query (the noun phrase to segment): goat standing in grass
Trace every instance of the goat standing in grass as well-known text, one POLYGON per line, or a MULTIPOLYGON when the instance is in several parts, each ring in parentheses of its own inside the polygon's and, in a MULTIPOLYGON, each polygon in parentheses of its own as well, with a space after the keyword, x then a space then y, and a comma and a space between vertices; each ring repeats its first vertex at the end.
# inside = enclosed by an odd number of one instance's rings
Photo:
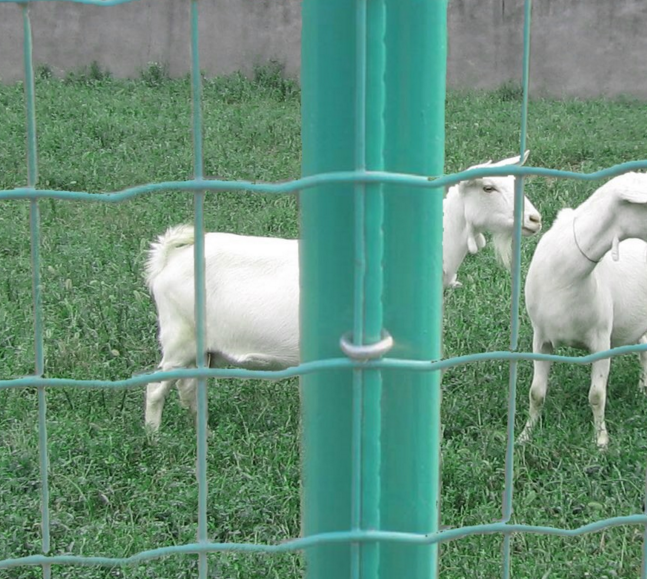
MULTIPOLYGON (((533 325, 533 352, 548 354, 559 344, 587 349, 592 353, 619 346, 647 342, 647 263, 647 191, 647 174, 630 173, 611 179, 576 209, 563 209, 550 229, 538 243, 528 271, 525 287, 526 307, 533 325)), ((606 393, 610 362, 608 358, 593 362, 589 399, 593 414, 597 446, 603 449, 609 444, 605 419, 606 393)), ((530 396, 529 418, 518 441, 526 442, 539 417, 546 395, 551 361, 535 361, 530 396)), ((644 389, 647 378, 647 352, 639 354, 643 370, 640 386, 644 389)))
MULTIPOLYGON (((298 240, 243 236, 224 233, 207 233, 205 237, 206 289, 207 314, 206 325, 206 344, 212 367, 229 365, 250 369, 281 369, 299 364, 299 279, 298 240)), ((180 226, 170 229, 152 245, 146 268, 147 282, 157 305, 159 324, 159 338, 163 354, 160 369, 164 371, 194 366, 196 357, 194 310, 194 261, 193 254, 194 232, 192 226, 180 226)), ((467 253, 475 253, 485 245, 484 232, 492 233, 497 254, 505 265, 509 266, 513 228, 514 180, 511 176, 472 179, 451 187, 444 202, 444 287, 457 287, 456 273, 467 253)), ((165 397, 175 381, 170 380, 159 383, 151 383, 147 386, 145 423, 153 432, 159 429, 165 397)), ((524 198, 523 235, 537 234, 541 227, 541 216, 528 199, 524 198)), ((180 402, 195 414, 197 410, 196 383, 193 379, 178 380, 180 402)), ((516 157, 499 162, 495 166, 517 163, 520 159, 516 157)))
MULTIPOLYGON (((457 281, 457 271, 468 253, 475 254, 487 244, 483 232, 491 234, 496 255, 500 262, 509 270, 511 263, 512 238, 514 227, 514 179, 511 175, 503 177, 485 177, 461 182, 449 189, 443 203, 443 287, 461 287, 461 283, 457 281)), ((531 236, 541 231, 541 216, 529 200, 524 197, 522 232, 523 236, 531 236)), ((488 162, 468 168, 497 167, 519 163, 521 157, 517 156, 494 163, 488 162)), ((526 151, 521 165, 527 160, 529 152, 526 151)))

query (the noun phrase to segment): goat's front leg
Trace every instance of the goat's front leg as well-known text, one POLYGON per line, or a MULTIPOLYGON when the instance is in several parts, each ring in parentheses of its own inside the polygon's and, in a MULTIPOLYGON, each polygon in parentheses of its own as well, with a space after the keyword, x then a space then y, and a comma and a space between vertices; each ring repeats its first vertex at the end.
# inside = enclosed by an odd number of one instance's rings
POLYGON ((464 285, 463 284, 457 280, 457 275, 454 275, 454 276, 450 282, 449 281, 448 287, 452 289, 456 289, 460 288, 464 285))
MULTIPOLYGON (((605 410, 607 390, 607 383, 610 367, 610 358, 596 361, 592 365, 591 384, 589 392, 589 402, 592 409, 597 445, 601 450, 606 449, 609 440, 605 420, 605 410)), ((608 345, 607 348, 599 348, 597 351, 608 349, 608 345)))
MULTIPOLYGON (((639 384, 639 388, 643 394, 647 395, 647 350, 639 352, 639 356, 641 365, 641 372, 639 384)), ((647 344, 647 335, 641 337, 638 343, 642 345, 647 344)))
MULTIPOLYGON (((552 362, 541 360, 535 360, 533 363, 534 370, 532 383, 529 393, 529 416, 522 432, 516 441, 521 444, 528 442, 530 439, 531 433, 541 414, 547 391, 549 374, 552 362)), ((544 342, 535 332, 533 336, 533 353, 551 354, 553 350, 552 344, 548 342, 544 342)))

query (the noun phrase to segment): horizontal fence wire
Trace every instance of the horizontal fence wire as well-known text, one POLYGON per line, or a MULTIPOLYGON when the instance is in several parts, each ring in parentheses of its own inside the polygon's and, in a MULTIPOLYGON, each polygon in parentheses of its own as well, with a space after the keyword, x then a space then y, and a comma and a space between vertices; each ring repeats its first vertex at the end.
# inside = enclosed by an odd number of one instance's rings
POLYGON ((559 363, 568 363, 580 365, 588 365, 597 360, 638 353, 647 350, 647 343, 618 347, 582 356, 568 356, 527 352, 494 351, 460 356, 439 360, 424 360, 385 358, 368 361, 352 360, 348 358, 333 358, 304 363, 282 370, 250 370, 238 368, 187 368, 141 374, 122 380, 89 380, 61 378, 43 378, 35 376, 0 380, 0 389, 46 387, 50 388, 71 387, 83 389, 94 388, 120 390, 139 387, 153 381, 173 380, 185 378, 228 378, 278 380, 306 375, 315 372, 359 368, 402 370, 421 372, 440 370, 473 363, 489 361, 534 360, 544 360, 559 363))
MULTIPOLYGON (((198 21, 197 0, 191 0, 193 133, 194 137, 194 179, 145 184, 114 192, 96 193, 41 189, 37 187, 37 149, 31 29, 28 10, 30 3, 56 0, 0 0, 22 5, 23 15, 28 177, 27 186, 0 191, 0 201, 30 199, 30 220, 34 306, 35 372, 33 376, 0 381, 0 390, 37 388, 42 514, 42 554, 1 560, 0 570, 25 566, 42 566, 44 578, 50 577, 51 565, 130 565, 178 554, 199 554, 199 577, 207 577, 207 553, 230 551, 262 553, 296 552, 320 545, 346 542, 354 544, 394 542, 416 544, 438 544, 475 535, 502 534, 504 538, 503 577, 509 577, 510 533, 543 534, 564 537, 575 537, 622 525, 640 525, 644 527, 642 577, 647 577, 647 513, 609 518, 571 529, 510 523, 512 500, 514 397, 516 390, 516 363, 521 360, 540 360, 585 365, 601 359, 647 351, 647 345, 624 346, 584 356, 565 356, 518 352, 520 273, 520 217, 524 177, 533 176, 593 181, 647 168, 647 160, 631 161, 589 173, 513 165, 505 167, 472 169, 444 176, 425 176, 366 170, 365 145, 358 145, 356 170, 326 173, 279 183, 232 181, 204 177, 202 168, 201 80, 199 70, 197 25, 198 21), (425 361, 387 358, 365 362, 342 358, 319 360, 279 371, 256 371, 240 369, 209 369, 204 359, 198 361, 198 368, 140 374, 124 380, 78 380, 42 377, 44 365, 40 278, 38 200, 45 198, 67 201, 118 203, 146 194, 167 191, 190 191, 195 197, 196 264, 204 265, 204 240, 203 206, 205 193, 223 191, 252 193, 289 194, 305 189, 333 184, 356 184, 357 208, 363 208, 368 194, 379 193, 380 185, 402 185, 440 191, 465 179, 512 174, 518 178, 515 193, 515 233, 514 237, 512 330, 509 351, 485 352, 446 359, 425 361), (207 536, 206 503, 206 379, 213 378, 281 379, 335 369, 353 369, 358 372, 356 413, 361 411, 363 373, 367 370, 403 370, 429 372, 488 360, 502 360, 511 362, 503 521, 444 530, 435 533, 421 534, 358 529, 362 512, 355 511, 352 530, 319 534, 274 544, 210 542, 207 536), (197 430, 199 501, 198 542, 143 551, 128 557, 108 557, 49 555, 49 521, 46 388, 71 387, 79 389, 94 388, 109 390, 136 388, 151 382, 179 378, 197 378, 200 399, 197 430), (376 185, 375 190, 367 189, 366 185, 376 185)), ((525 150, 528 91, 529 12, 530 1, 526 0, 524 28, 524 99, 522 108, 521 155, 525 150)), ((196 313, 204 312, 204 267, 197 267, 196 284, 196 313)), ((107 7, 130 3, 137 0, 63 0, 79 4, 107 7)), ((362 344, 363 321, 357 317, 355 327, 357 344, 362 344)), ((198 323, 197 344, 204 344, 204 326, 198 323)), ((359 3, 358 19, 366 18, 365 0, 359 3)), ((362 483, 360 469, 355 476, 356 495, 362 483)), ((358 237, 358 254, 363 254, 365 241, 358 237)), ((355 277, 362 284, 366 273, 362 268, 355 277)), ((367 112, 358 100, 357 112, 363 117, 367 112)), ((356 128, 362 136, 366 128, 361 120, 356 128)), ((363 292, 358 292, 356 306, 361 303, 363 292)), ((354 456, 361 462, 361 451, 354 456)))
POLYGON ((192 192, 198 190, 274 194, 296 193, 302 190, 328 185, 361 183, 370 184, 396 185, 437 190, 435 194, 442 194, 442 189, 466 180, 490 176, 503 176, 508 175, 528 177, 532 176, 589 181, 605 179, 629 172, 647 169, 647 160, 637 160, 617 164, 591 173, 567 171, 542 167, 512 165, 506 166, 474 168, 442 176, 424 176, 383 171, 343 171, 324 173, 282 182, 266 183, 242 180, 232 181, 207 178, 144 184, 113 192, 95 193, 21 187, 0 191, 0 200, 12 200, 44 198, 73 201, 90 201, 110 203, 119 203, 141 195, 169 191, 185 191, 192 192))
POLYGON ((323 545, 355 542, 406 543, 417 545, 439 544, 471 536, 512 533, 540 534, 568 538, 578 537, 583 535, 621 526, 634 525, 647 526, 647 513, 609 518, 571 529, 534 525, 495 523, 467 526, 425 534, 373 530, 328 532, 286 541, 279 544, 239 543, 218 542, 194 543, 158 548, 140 552, 129 557, 100 557, 65 555, 52 556, 34 555, 0 561, 0 570, 22 566, 37 566, 47 563, 51 565, 91 565, 114 566, 136 564, 172 555, 187 554, 227 552, 256 553, 284 553, 301 551, 323 545))

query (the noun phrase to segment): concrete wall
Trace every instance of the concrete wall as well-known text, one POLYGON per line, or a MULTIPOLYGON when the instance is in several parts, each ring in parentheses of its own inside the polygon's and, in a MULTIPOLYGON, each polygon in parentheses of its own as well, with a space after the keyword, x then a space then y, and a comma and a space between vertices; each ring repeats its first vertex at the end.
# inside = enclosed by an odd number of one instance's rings
MULTIPOLYGON (((531 74, 533 94, 593 96, 626 94, 647 98, 647 0, 540 0, 533 3, 531 74)), ((104 8, 61 2, 35 2, 31 7, 34 38, 34 56, 36 63, 47 63, 57 72, 77 69, 95 60, 118 76, 134 76, 150 62, 167 63, 172 76, 184 74, 189 71, 189 37, 188 2, 179 0, 141 0, 124 5, 104 8)), ((210 76, 239 70, 248 71, 253 65, 273 58, 285 63, 288 74, 298 76, 300 60, 300 0, 200 0, 201 66, 210 76)), ((449 0, 449 49, 448 80, 451 87, 494 88, 509 80, 520 81, 522 38, 523 0, 449 0)), ((10 81, 22 78, 22 20, 18 5, 1 3, 0 8, 0 79, 10 81)))
MULTIPOLYGON (((547 94, 561 96, 634 95, 647 99, 647 0, 536 0, 533 4, 531 39, 531 94, 547 94)), ((494 88, 509 80, 521 81, 523 38, 523 0, 450 0, 449 21, 450 44, 448 70, 448 81, 451 86, 482 88, 494 88)))
MULTIPOLYGON (((95 61, 119 77, 136 76, 150 62, 166 63, 172 76, 182 75, 190 71, 190 29, 188 0, 140 0, 108 8, 64 2, 35 2, 30 5, 35 63, 47 63, 57 72, 76 70, 95 61)), ((250 70, 254 64, 274 58, 285 64, 287 73, 293 76, 298 75, 300 60, 300 0, 200 0, 199 15, 201 68, 211 75, 230 73, 237 70, 250 70)), ((10 81, 22 78, 22 9, 18 5, 1 3, 0 8, 0 79, 10 81)))

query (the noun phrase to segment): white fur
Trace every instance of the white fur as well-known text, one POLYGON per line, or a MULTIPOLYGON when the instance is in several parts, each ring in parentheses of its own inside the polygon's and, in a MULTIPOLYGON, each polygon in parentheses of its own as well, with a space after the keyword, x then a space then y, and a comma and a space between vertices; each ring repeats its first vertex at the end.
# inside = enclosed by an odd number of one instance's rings
MULTIPOLYGON (((482 177, 464 181, 450 188, 444 200, 443 209, 443 287, 459 287, 460 283, 456 280, 457 271, 468 253, 475 254, 485 246, 484 232, 492 234, 495 252, 499 260, 506 268, 510 269, 514 218, 514 186, 515 180, 513 176, 482 177)), ((524 195, 522 234, 528 236, 538 233, 541 228, 541 215, 524 195)), ((488 166, 495 167, 519 163, 520 159, 519 156, 493 163, 489 162, 471 167, 470 169, 488 166)), ((528 158, 526 151, 522 164, 528 158)))
MULTIPOLYGON (((299 283, 298 240, 243 236, 223 233, 207 233, 205 237, 206 321, 206 346, 212 366, 230 365, 251 369, 279 369, 299 364, 299 283)), ((195 365, 193 229, 190 225, 170 229, 152 245, 146 267, 147 282, 157 306, 160 330, 159 337, 163 355, 159 368, 164 371, 195 365)), ((450 189, 444 203, 444 286, 457 287, 456 272, 468 252, 475 253, 486 244, 483 232, 493 233, 496 247, 503 262, 509 264, 509 251, 502 250, 502 246, 510 246, 513 228, 513 207, 514 177, 507 176, 476 179, 460 183, 450 189)), ((154 431, 159 429, 165 397, 173 384, 172 380, 147 385, 145 424, 154 431)), ((541 227, 541 216, 526 198, 523 235, 537 234, 541 227)), ((181 402, 196 414, 195 380, 189 379, 177 382, 181 402)), ((496 164, 519 163, 519 156, 496 164)))
MULTIPOLYGON (((244 236, 222 233, 206 233, 205 238, 206 317, 206 349, 210 354, 210 366, 230 365, 252 369, 278 369, 299 364, 299 289, 298 244, 297 240, 244 236)), ((188 239, 193 239, 193 227, 185 225, 170 229, 153 244, 146 267, 147 283, 154 297, 158 311, 159 337, 163 355, 160 365, 162 371, 194 366, 196 356, 193 245, 186 245, 188 239)), ((145 423, 154 431, 159 429, 165 397, 175 381, 171 380, 147 385, 145 423)), ((194 379, 178 380, 178 389, 181 403, 195 415, 197 410, 196 383, 194 379)))
MULTIPOLYGON (((576 209, 562 209, 550 230, 539 241, 528 272, 525 288, 526 305, 533 327, 533 352, 550 353, 559 344, 587 349, 593 353, 617 346, 647 342, 647 264, 647 174, 628 173, 610 180, 576 209)), ((610 359, 593 362, 589 399, 593 414, 597 445, 602 448, 608 445, 608 436, 604 416, 610 359)), ((526 442, 539 417, 546 395, 551 362, 536 361, 530 393, 529 417, 519 441, 526 442)), ((640 355, 643 372, 641 387, 646 387, 647 353, 640 355)))

